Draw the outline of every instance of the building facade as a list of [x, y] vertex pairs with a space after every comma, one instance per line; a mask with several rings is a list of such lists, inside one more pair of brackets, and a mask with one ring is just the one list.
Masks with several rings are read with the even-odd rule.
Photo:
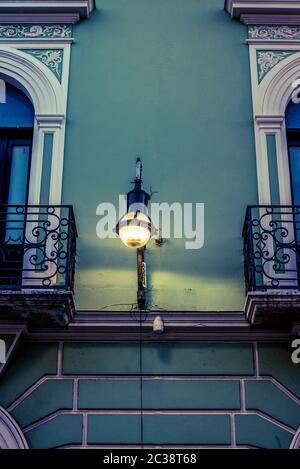
[[[98, 1], [88, 0], [4, 1], [0, 5], [0, 340], [4, 358], [0, 367], [0, 448], [194, 447], [199, 448], [300, 448], [300, 366], [296, 352], [300, 328], [299, 252], [300, 188], [300, 1], [226, 0], [163, 0]], [[144, 188], [151, 194], [151, 202], [181, 210], [183, 232], [157, 233], [144, 250], [142, 288], [147, 298], [142, 307], [137, 298], [136, 250], [126, 248], [115, 235], [111, 221], [102, 222], [108, 208], [118, 207], [131, 186], [136, 156], [142, 157]], [[184, 222], [199, 208], [202, 217], [192, 227]]]

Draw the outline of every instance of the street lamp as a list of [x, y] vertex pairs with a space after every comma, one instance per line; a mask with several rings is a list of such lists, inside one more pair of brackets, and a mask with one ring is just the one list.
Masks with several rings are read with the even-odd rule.
[[148, 216], [148, 212], [147, 205], [150, 198], [149, 194], [142, 190], [142, 165], [139, 157], [136, 162], [136, 176], [134, 181], [135, 187], [127, 195], [127, 212], [121, 219], [117, 225], [116, 231], [123, 243], [128, 247], [137, 249], [144, 247], [151, 238], [152, 230], [152, 224], [150, 219]]
[[126, 247], [137, 249], [138, 290], [137, 298], [139, 308], [145, 308], [146, 301], [145, 297], [146, 281], [146, 264], [144, 260], [144, 248], [150, 239], [153, 233], [153, 228], [151, 220], [148, 215], [148, 211], [147, 206], [150, 199], [150, 195], [142, 189], [142, 164], [139, 157], [136, 161], [136, 171], [134, 183], [134, 188], [127, 195], [127, 212], [118, 223], [116, 227], [116, 232]]

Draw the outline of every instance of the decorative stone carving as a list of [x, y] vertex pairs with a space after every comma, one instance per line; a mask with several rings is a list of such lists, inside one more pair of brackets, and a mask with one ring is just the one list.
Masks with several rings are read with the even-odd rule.
[[41, 39], [39, 38], [64, 39], [71, 38], [72, 34], [72, 26], [68, 24], [0, 24], [0, 39]]
[[63, 49], [22, 49], [22, 51], [29, 54], [37, 59], [47, 66], [60, 82], [62, 78], [63, 54]]
[[285, 25], [281, 26], [265, 26], [258, 25], [254, 26], [250, 26], [248, 30], [248, 34], [250, 39], [273, 40], [279, 39], [294, 40], [300, 40], [300, 26], [289, 26]]
[[294, 51], [269, 51], [257, 51], [257, 60], [258, 74], [259, 84], [263, 80], [266, 75], [280, 62], [291, 55], [295, 53]]

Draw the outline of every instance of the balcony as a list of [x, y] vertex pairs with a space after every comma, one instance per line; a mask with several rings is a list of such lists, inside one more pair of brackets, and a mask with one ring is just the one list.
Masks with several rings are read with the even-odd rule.
[[77, 233], [72, 206], [8, 206], [0, 205], [0, 318], [6, 320], [26, 320], [29, 324], [41, 326], [67, 325], [74, 314], [74, 303], [73, 292]]
[[246, 302], [245, 309], [246, 315], [251, 324], [257, 325], [269, 323], [275, 326], [282, 326], [300, 320], [300, 206], [248, 206], [243, 230], [244, 246], [244, 261], [246, 288]]

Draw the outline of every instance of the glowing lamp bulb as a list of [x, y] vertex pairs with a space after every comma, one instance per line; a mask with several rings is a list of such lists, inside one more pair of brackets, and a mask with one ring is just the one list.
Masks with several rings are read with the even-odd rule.
[[118, 234], [121, 240], [127, 247], [137, 249], [142, 247], [147, 244], [151, 237], [151, 220], [145, 213], [141, 212], [128, 212], [120, 221], [118, 225]]

